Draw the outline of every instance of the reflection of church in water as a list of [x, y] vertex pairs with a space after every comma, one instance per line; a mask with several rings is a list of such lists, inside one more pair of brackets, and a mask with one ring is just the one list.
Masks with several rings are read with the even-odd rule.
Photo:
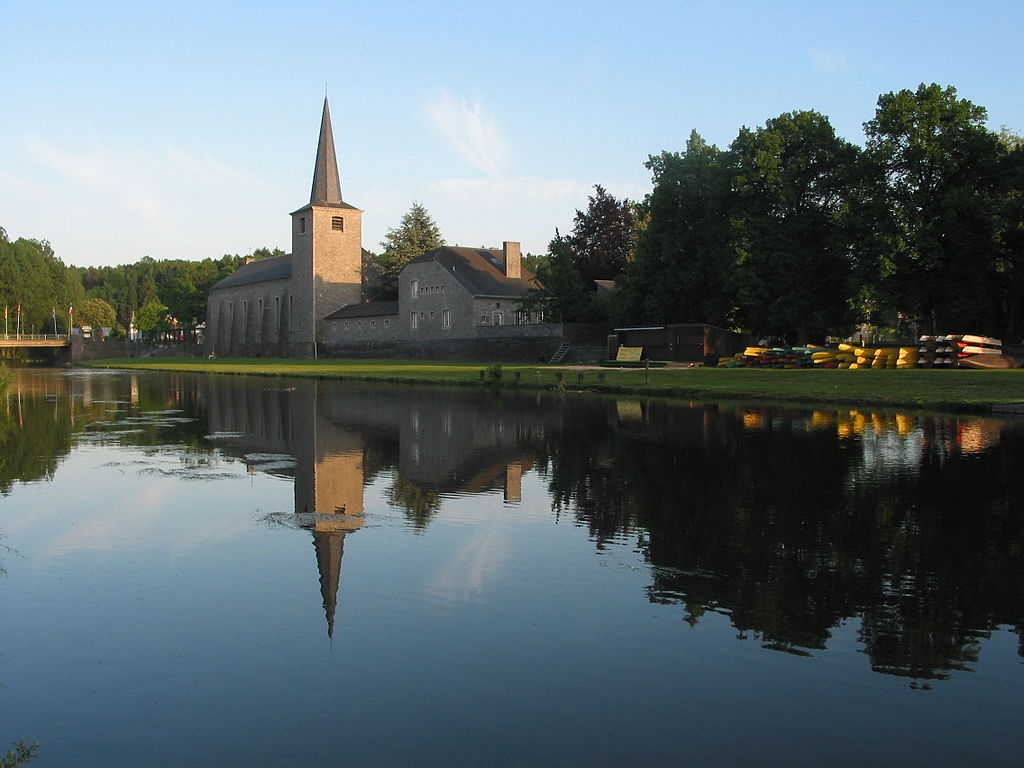
[[316, 381], [290, 381], [287, 386], [210, 376], [205, 398], [209, 429], [225, 453], [245, 458], [252, 471], [263, 471], [294, 479], [295, 518], [312, 533], [329, 636], [333, 634], [345, 538], [364, 524], [364, 487], [381, 473], [393, 470], [402, 483], [415, 489], [417, 496], [450, 493], [468, 494], [502, 491], [506, 503], [520, 502], [522, 474], [533, 466], [520, 447], [522, 437], [535, 435], [558, 420], [558, 413], [530, 411], [529, 420], [513, 411], [495, 410], [491, 402], [458, 392], [342, 388]]

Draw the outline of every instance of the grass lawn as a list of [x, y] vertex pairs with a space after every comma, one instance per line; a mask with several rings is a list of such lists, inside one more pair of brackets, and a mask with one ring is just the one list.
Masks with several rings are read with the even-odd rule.
[[[923, 369], [893, 370], [672, 368], [642, 369], [604, 369], [504, 363], [500, 365], [501, 386], [601, 392], [611, 394], [636, 394], [698, 400], [720, 399], [908, 407], [961, 411], [984, 412], [1001, 407], [1024, 406], [1024, 369], [1000, 370], [957, 370]], [[78, 363], [83, 366], [248, 375], [310, 377], [382, 382], [458, 386], [494, 385], [495, 364], [480, 362], [432, 362], [389, 360], [188, 359], [168, 357], [160, 358], [102, 360]]]

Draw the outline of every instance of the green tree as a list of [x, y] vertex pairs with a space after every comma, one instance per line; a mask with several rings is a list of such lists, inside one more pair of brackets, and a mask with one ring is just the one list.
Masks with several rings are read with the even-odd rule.
[[847, 330], [853, 321], [849, 300], [851, 269], [842, 218], [846, 203], [844, 193], [856, 166], [857, 148], [837, 137], [827, 118], [813, 111], [797, 111], [768, 120], [762, 129], [742, 129], [731, 147], [733, 203], [730, 224], [735, 263], [732, 272], [739, 322], [756, 336], [775, 335], [800, 344], [820, 340], [829, 333]]
[[619, 200], [612, 196], [600, 185], [595, 185], [595, 195], [588, 197], [587, 211], [576, 210], [573, 231], [569, 238], [573, 253], [573, 262], [588, 287], [594, 280], [613, 280], [622, 272], [631, 255], [635, 230], [634, 204], [625, 199]]
[[163, 327], [168, 308], [158, 301], [153, 300], [147, 303], [140, 308], [136, 314], [135, 324], [139, 331], [149, 335]]
[[75, 321], [82, 326], [90, 326], [97, 331], [101, 328], [113, 328], [116, 324], [116, 314], [114, 308], [105, 300], [97, 298], [89, 298], [82, 301], [75, 309]]
[[918, 318], [927, 333], [956, 328], [1000, 332], [991, 326], [994, 313], [988, 298], [999, 293], [995, 243], [999, 158], [998, 138], [985, 128], [986, 109], [958, 97], [955, 88], [921, 84], [916, 91], [904, 90], [879, 96], [875, 117], [865, 124], [867, 154], [877, 180], [873, 193], [886, 215], [879, 223], [880, 237], [887, 247], [879, 256], [878, 271], [885, 298], [898, 309]]
[[623, 323], [669, 323], [704, 322], [731, 328], [736, 309], [731, 286], [730, 217], [730, 180], [727, 153], [708, 143], [695, 131], [690, 134], [684, 153], [665, 152], [649, 158], [646, 166], [652, 173], [653, 188], [641, 206], [638, 226], [635, 259], [627, 265], [623, 275], [619, 306], [619, 321]]
[[549, 245], [547, 260], [538, 263], [535, 278], [536, 286], [528, 291], [520, 302], [520, 310], [533, 314], [542, 314], [545, 322], [592, 322], [598, 319], [594, 317], [593, 293], [584, 282], [573, 260], [573, 249], [569, 238], [561, 235], [556, 231], [556, 235]]
[[997, 213], [998, 236], [994, 269], [999, 278], [998, 289], [994, 296], [1001, 335], [1003, 339], [1019, 339], [1024, 328], [1024, 140], [1003, 129], [1000, 134], [1000, 152], [999, 163], [1000, 195]]
[[82, 295], [74, 277], [56, 256], [48, 242], [21, 238], [13, 242], [9, 241], [5, 232], [0, 240], [0, 301], [5, 307], [9, 332], [14, 332], [20, 323], [22, 333], [53, 332], [52, 318], [58, 308], [62, 308], [60, 314], [61, 319], [68, 304]]
[[440, 230], [438, 226], [421, 203], [415, 201], [409, 211], [403, 215], [398, 227], [388, 229], [385, 239], [381, 244], [383, 251], [378, 257], [380, 281], [377, 291], [377, 298], [383, 300], [395, 300], [398, 294], [398, 276], [409, 261], [444, 244]]

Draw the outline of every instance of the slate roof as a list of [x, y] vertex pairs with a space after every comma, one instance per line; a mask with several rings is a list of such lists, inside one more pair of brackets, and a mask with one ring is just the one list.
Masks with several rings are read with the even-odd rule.
[[360, 304], [350, 304], [339, 309], [326, 316], [326, 320], [346, 319], [385, 316], [397, 316], [399, 311], [399, 301], [382, 301]]
[[518, 298], [535, 286], [533, 282], [534, 275], [524, 267], [519, 278], [507, 278], [504, 273], [504, 258], [502, 249], [469, 248], [444, 246], [428, 252], [412, 260], [410, 264], [434, 261], [453, 274], [458, 281], [473, 296]]
[[211, 290], [233, 288], [254, 283], [277, 280], [287, 280], [291, 278], [292, 272], [292, 254], [286, 254], [253, 261], [243, 265], [234, 272], [213, 285]]

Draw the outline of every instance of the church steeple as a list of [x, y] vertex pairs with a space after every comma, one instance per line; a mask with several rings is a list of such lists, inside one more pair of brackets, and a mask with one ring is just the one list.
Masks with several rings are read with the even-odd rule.
[[336, 204], [342, 202], [340, 179], [338, 169], [327, 97], [325, 96], [310, 199], [310, 205], [325, 204]]

